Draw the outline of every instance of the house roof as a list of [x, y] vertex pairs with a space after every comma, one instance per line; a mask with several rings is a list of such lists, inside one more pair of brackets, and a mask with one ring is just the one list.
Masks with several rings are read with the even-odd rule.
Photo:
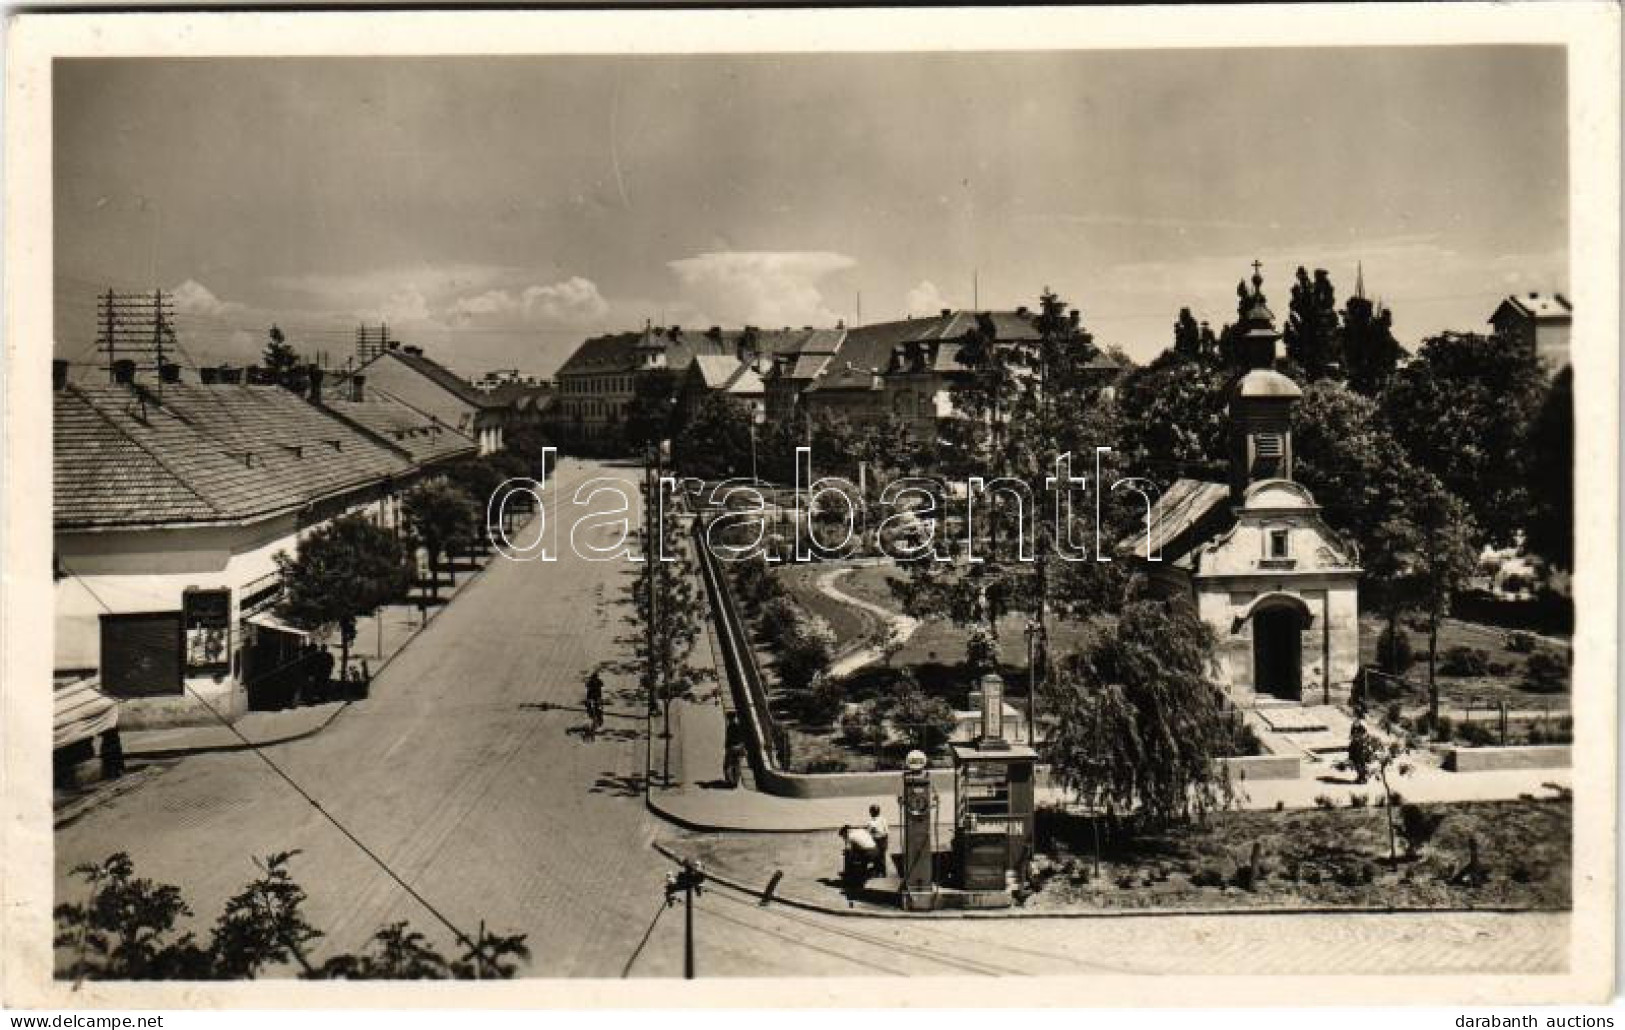
[[696, 358], [703, 356], [737, 358], [740, 346], [748, 332], [754, 332], [756, 349], [760, 354], [777, 356], [807, 353], [833, 353], [845, 330], [802, 329], [760, 330], [730, 329], [687, 329], [680, 327], [649, 327], [642, 331], [613, 334], [591, 338], [583, 342], [557, 372], [557, 376], [627, 373], [644, 366], [642, 355], [650, 351], [660, 351], [664, 356], [664, 369], [680, 373], [686, 371]]
[[472, 438], [420, 412], [382, 390], [368, 386], [362, 402], [333, 397], [324, 402], [334, 413], [355, 423], [391, 445], [407, 452], [413, 464], [422, 465], [477, 451], [477, 444]]
[[1135, 555], [1160, 554], [1163, 561], [1181, 565], [1195, 545], [1203, 542], [1192, 530], [1203, 526], [1219, 511], [1223, 510], [1230, 491], [1225, 484], [1185, 478], [1180, 478], [1155, 499], [1150, 512], [1148, 531], [1134, 532], [1120, 541], [1116, 550], [1120, 556], [1129, 557]]
[[55, 524], [58, 529], [195, 522], [238, 522], [266, 516], [414, 468], [407, 449], [391, 447], [280, 386], [165, 384], [161, 401], [153, 391], [114, 385], [69, 385], [54, 393], [53, 499]]
[[[957, 372], [965, 369], [957, 360], [958, 344], [976, 327], [976, 312], [951, 311], [932, 317], [871, 324], [847, 330], [844, 340], [811, 389], [820, 391], [843, 390], [868, 390], [878, 388], [876, 377], [891, 366], [894, 353], [915, 344], [924, 345], [931, 369], [940, 372]], [[993, 322], [997, 341], [1031, 341], [1039, 338], [1031, 314], [1015, 311], [987, 312]]]
[[1503, 311], [1509, 309], [1523, 317], [1532, 319], [1538, 322], [1568, 322], [1572, 320], [1572, 304], [1561, 294], [1542, 294], [1535, 291], [1520, 295], [1514, 294], [1504, 298], [1489, 320], [1493, 324]]
[[[422, 354], [398, 348], [384, 351], [367, 364], [371, 365], [379, 361], [392, 359], [397, 360], [455, 396], [467, 405], [477, 408], [495, 408], [506, 406], [497, 396], [498, 391], [481, 391], [451, 370]], [[367, 365], [358, 370], [364, 372]]]
[[724, 390], [744, 366], [736, 357], [717, 354], [701, 354], [694, 357], [690, 374], [697, 377], [706, 388], [712, 390]]

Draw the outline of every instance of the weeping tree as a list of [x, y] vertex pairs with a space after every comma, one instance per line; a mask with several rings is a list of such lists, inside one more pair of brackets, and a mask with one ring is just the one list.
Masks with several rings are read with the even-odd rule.
[[1091, 807], [1145, 827], [1184, 821], [1230, 803], [1233, 788], [1217, 760], [1234, 752], [1236, 723], [1227, 712], [1221, 692], [1208, 676], [1212, 661], [1213, 635], [1186, 603], [1136, 599], [1127, 603], [1114, 625], [1097, 623], [1078, 650], [1057, 663], [1044, 695], [1053, 724], [1043, 750], [1057, 780]]

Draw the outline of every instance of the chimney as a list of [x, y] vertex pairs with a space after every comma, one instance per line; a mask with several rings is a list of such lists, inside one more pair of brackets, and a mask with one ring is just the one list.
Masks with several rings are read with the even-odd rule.
[[119, 359], [113, 363], [113, 373], [115, 383], [128, 386], [133, 384], [135, 380], [136, 364], [132, 359]]
[[214, 366], [204, 366], [199, 369], [200, 379], [204, 385], [215, 385], [219, 383], [219, 368]]
[[353, 374], [350, 378], [350, 399], [355, 402], [359, 403], [365, 401], [365, 393], [364, 389], [366, 377], [360, 374]]
[[1080, 310], [1074, 307], [1070, 310], [1069, 317], [1070, 324], [1073, 329], [1076, 329], [1080, 326], [1081, 316]]
[[952, 314], [951, 309], [945, 307], [939, 310], [940, 317], [947, 318]]
[[1017, 316], [1025, 318], [1029, 315], [1029, 310], [1025, 305], [1017, 307], [1016, 312]]
[[312, 404], [321, 405], [322, 401], [322, 383], [324, 376], [324, 370], [315, 364], [310, 364], [307, 370], [308, 389], [307, 398]]
[[66, 359], [53, 359], [52, 366], [52, 382], [54, 391], [60, 391], [66, 387], [68, 375], [69, 363]]

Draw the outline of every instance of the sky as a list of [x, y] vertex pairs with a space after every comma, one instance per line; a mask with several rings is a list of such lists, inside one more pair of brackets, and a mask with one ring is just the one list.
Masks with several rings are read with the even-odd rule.
[[1033, 306], [1046, 286], [1077, 307], [1094, 337], [1144, 361], [1168, 345], [1181, 306], [1218, 326], [1235, 317], [1235, 285], [1261, 260], [1271, 305], [1283, 319], [1295, 267], [1327, 268], [1342, 300], [1362, 268], [1367, 293], [1389, 305], [1403, 343], [1446, 329], [1479, 330], [1506, 292], [1567, 289], [1568, 183], [1565, 58], [1551, 46], [836, 55], [58, 60], [54, 78], [55, 354], [94, 365], [96, 295], [105, 288], [173, 291], [179, 342], [194, 362], [254, 360], [273, 321], [300, 350], [343, 362], [359, 322], [387, 321], [393, 334], [470, 377], [500, 367], [547, 375], [589, 334], [658, 324], [780, 327], [880, 321], [956, 308]]

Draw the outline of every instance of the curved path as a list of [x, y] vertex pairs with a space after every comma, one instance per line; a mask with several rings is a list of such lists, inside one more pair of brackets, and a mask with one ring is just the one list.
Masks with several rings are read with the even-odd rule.
[[[919, 627], [920, 621], [840, 590], [834, 581], [857, 570], [852, 566], [829, 571], [818, 576], [815, 581], [815, 588], [837, 602], [863, 611], [881, 620], [883, 624], [889, 625], [898, 643], [906, 642]], [[830, 674], [838, 677], [845, 676], [882, 658], [884, 653], [878, 646], [862, 646], [836, 659], [830, 666]]]

